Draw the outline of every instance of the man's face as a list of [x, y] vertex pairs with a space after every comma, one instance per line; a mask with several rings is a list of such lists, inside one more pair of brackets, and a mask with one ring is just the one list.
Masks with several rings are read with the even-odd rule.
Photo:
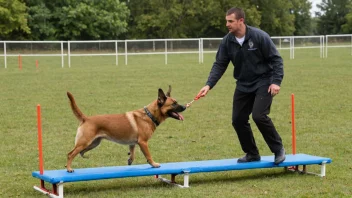
[[226, 26], [228, 29], [230, 33], [236, 33], [240, 28], [243, 23], [244, 19], [243, 18], [237, 19], [236, 18], [234, 12], [233, 14], [227, 15], [226, 18]]

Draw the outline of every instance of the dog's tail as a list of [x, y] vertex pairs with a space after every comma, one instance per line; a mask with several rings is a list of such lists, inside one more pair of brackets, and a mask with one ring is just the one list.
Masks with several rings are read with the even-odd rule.
[[80, 122], [84, 122], [86, 120], [86, 116], [82, 113], [76, 104], [76, 103], [73, 96], [70, 92], [67, 92], [67, 95], [70, 101], [70, 105], [72, 110], [74, 114]]

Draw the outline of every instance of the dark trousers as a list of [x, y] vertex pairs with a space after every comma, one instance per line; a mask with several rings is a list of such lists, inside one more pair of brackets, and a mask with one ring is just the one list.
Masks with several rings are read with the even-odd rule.
[[283, 147], [281, 138], [271, 120], [268, 116], [272, 102], [273, 97], [268, 93], [268, 89], [269, 85], [259, 87], [255, 92], [249, 93], [242, 92], [237, 89], [235, 91], [233, 99], [232, 124], [236, 132], [240, 142], [243, 151], [246, 153], [256, 155], [254, 154], [259, 154], [258, 148], [257, 148], [251, 127], [249, 123], [249, 117], [252, 112], [252, 117], [267, 144], [272, 152], [275, 153], [279, 151]]

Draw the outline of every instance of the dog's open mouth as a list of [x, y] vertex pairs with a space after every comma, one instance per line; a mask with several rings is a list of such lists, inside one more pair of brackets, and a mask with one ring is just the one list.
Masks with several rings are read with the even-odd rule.
[[168, 112], [169, 116], [175, 119], [183, 121], [184, 119], [184, 118], [180, 113], [174, 112], [169, 112], [169, 114]]

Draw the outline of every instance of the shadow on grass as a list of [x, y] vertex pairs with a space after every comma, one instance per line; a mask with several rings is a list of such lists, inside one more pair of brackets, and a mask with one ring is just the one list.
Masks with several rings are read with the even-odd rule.
[[[133, 180], [125, 178], [111, 180], [105, 183], [84, 185], [76, 185], [72, 183], [66, 185], [65, 194], [84, 195], [88, 193], [97, 192], [112, 192], [117, 190], [121, 192], [142, 191], [147, 189], [160, 190], [167, 188], [178, 188], [174, 186], [160, 181], [156, 179], [153, 180], [145, 179], [147, 177], [138, 177], [143, 179], [133, 179]], [[234, 171], [228, 174], [222, 174], [226, 172], [216, 175], [214, 172], [210, 173], [206, 173], [190, 174], [190, 187], [203, 184], [219, 184], [238, 182], [252, 181], [255, 180], [272, 179], [285, 177], [289, 177], [296, 173], [288, 171], [279, 170], [263, 172], [261, 171], [254, 173], [248, 173], [248, 170], [246, 173], [239, 175], [234, 175], [239, 171]], [[176, 182], [179, 184], [183, 184], [183, 175], [178, 175], [176, 178]], [[171, 177], [165, 175], [164, 177], [168, 179]], [[194, 176], [199, 175], [196, 177]]]

